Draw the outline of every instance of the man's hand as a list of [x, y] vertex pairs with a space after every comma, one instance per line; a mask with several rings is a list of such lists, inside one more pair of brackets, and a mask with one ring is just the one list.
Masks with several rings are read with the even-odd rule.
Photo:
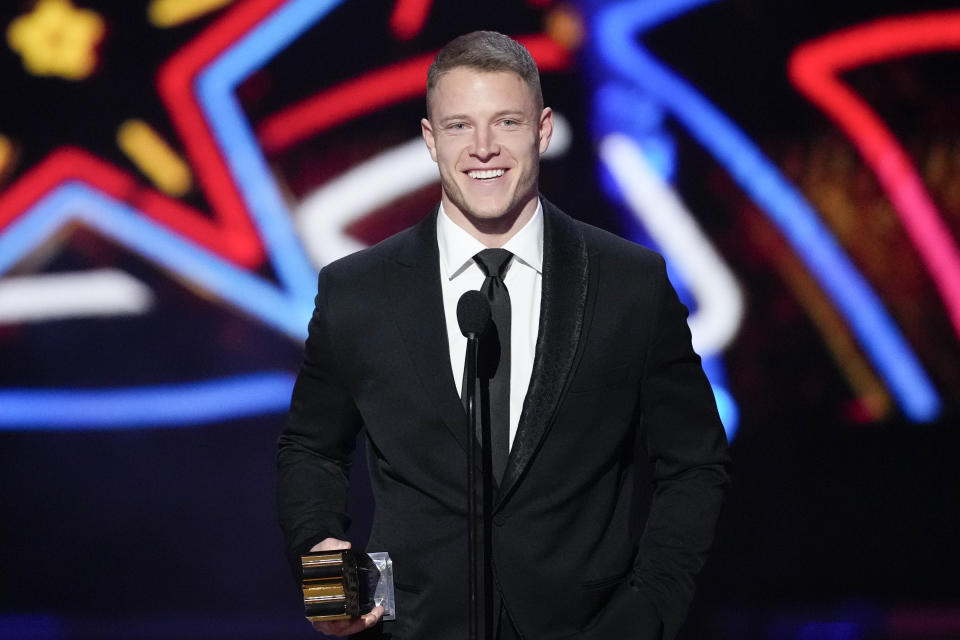
[[[340, 636], [346, 636], [360, 632], [373, 626], [378, 622], [384, 611], [383, 606], [377, 606], [368, 613], [358, 618], [347, 620], [341, 620], [317, 622], [312, 623], [314, 629], [327, 635]], [[333, 538], [326, 538], [309, 549], [311, 552], [318, 551], [329, 551], [351, 549], [351, 542]]]

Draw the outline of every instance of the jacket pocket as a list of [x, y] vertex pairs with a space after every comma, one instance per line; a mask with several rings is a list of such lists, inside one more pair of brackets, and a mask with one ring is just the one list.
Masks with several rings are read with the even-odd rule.
[[581, 583], [580, 618], [584, 624], [590, 625], [605, 607], [619, 586], [623, 584], [626, 578], [626, 573], [619, 574]]
[[607, 640], [614, 637], [620, 640], [662, 640], [663, 626], [659, 613], [654, 605], [641, 593], [632, 589], [624, 579], [615, 585], [609, 595], [609, 601], [603, 604], [601, 609], [576, 636], [578, 640]]

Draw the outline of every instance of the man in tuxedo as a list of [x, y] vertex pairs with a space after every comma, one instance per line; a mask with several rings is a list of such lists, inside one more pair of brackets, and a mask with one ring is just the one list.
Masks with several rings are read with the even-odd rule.
[[[552, 110], [544, 108], [537, 69], [529, 53], [511, 38], [492, 32], [475, 32], [455, 39], [438, 54], [427, 76], [427, 116], [421, 123], [424, 141], [441, 174], [442, 194], [438, 208], [418, 224], [370, 248], [328, 265], [320, 273], [316, 306], [278, 455], [280, 517], [292, 561], [307, 551], [346, 548], [348, 469], [358, 433], [365, 433], [375, 510], [368, 551], [387, 550], [393, 559], [398, 613], [393, 623], [380, 623], [381, 608], [355, 620], [317, 624], [325, 634], [404, 639], [463, 640], [467, 625], [467, 442], [471, 435], [461, 398], [466, 340], [458, 329], [455, 304], [465, 290], [481, 289], [493, 308], [491, 339], [501, 351], [489, 388], [494, 479], [490, 562], [495, 596], [494, 631], [497, 638], [673, 638], [681, 625], [694, 591], [693, 580], [708, 552], [727, 479], [728, 449], [710, 388], [691, 344], [685, 310], [667, 279], [663, 260], [655, 253], [568, 217], [538, 193], [539, 156], [547, 149], [553, 130]], [[633, 509], [637, 449], [649, 457], [654, 491], [642, 536]]]

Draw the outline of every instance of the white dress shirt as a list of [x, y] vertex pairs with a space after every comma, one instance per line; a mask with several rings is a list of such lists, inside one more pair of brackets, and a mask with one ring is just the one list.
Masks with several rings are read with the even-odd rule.
[[[538, 335], [542, 285], [543, 230], [542, 205], [540, 201], [531, 220], [502, 247], [514, 253], [504, 277], [511, 301], [511, 333], [509, 441], [512, 445], [530, 380]], [[451, 369], [458, 394], [462, 394], [462, 386], [467, 340], [460, 330], [456, 312], [459, 299], [468, 290], [479, 290], [486, 276], [472, 257], [487, 247], [456, 224], [447, 216], [441, 204], [437, 221], [437, 233], [444, 312], [449, 346]]]

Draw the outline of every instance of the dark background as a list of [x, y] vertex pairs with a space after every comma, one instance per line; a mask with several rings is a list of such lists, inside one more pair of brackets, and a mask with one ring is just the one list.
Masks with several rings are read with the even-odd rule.
[[[830, 332], [815, 320], [816, 311], [787, 279], [781, 258], [794, 255], [764, 213], [689, 132], [667, 114], [660, 129], [675, 144], [674, 186], [737, 278], [745, 294], [745, 312], [736, 337], [720, 355], [740, 414], [733, 443], [734, 481], [684, 638], [960, 638], [960, 514], [960, 401], [960, 344], [937, 292], [876, 177], [844, 133], [791, 85], [785, 69], [790, 53], [806, 41], [877, 18], [957, 8], [957, 3], [909, 0], [860, 2], [728, 0], [690, 9], [644, 35], [644, 46], [729, 116], [811, 203], [879, 296], [936, 386], [943, 408], [932, 422], [914, 423], [892, 402], [872, 414], [828, 346]], [[156, 427], [148, 417], [117, 429], [0, 423], [0, 638], [309, 638], [296, 587], [285, 564], [274, 506], [274, 449], [285, 415], [280, 410], [219, 421]], [[591, 23], [607, 2], [491, 1], [468, 11], [464, 3], [436, 0], [417, 35], [400, 39], [388, 26], [395, 2], [346, 0], [241, 85], [237, 94], [253, 128], [301, 99], [385, 65], [435, 50], [455, 34], [484, 27], [515, 35], [547, 33], [571, 47], [571, 66], [542, 76], [546, 100], [571, 123], [570, 149], [543, 164], [541, 190], [572, 215], [640, 240], [645, 233], [610, 189], [595, 152], [601, 130], [594, 94], [609, 79], [597, 58]], [[115, 266], [149, 285], [157, 301], [148, 313], [132, 317], [67, 319], [0, 324], [0, 387], [97, 389], [188, 381], [260, 371], [297, 371], [301, 342], [187, 286], [133, 251], [78, 225], [1, 277]], [[153, 85], [159, 64], [243, 2], [175, 27], [157, 28], [147, 20], [147, 2], [74, 2], [97, 12], [107, 24], [93, 75], [75, 81], [27, 74], [12, 48], [0, 46], [0, 133], [14, 144], [14, 159], [0, 169], [0, 196], [59, 146], [80, 146], [150, 185], [114, 142], [118, 124], [131, 116], [145, 120], [181, 155], [184, 147]], [[865, 65], [842, 76], [885, 121], [913, 161], [956, 244], [960, 232], [960, 52], [942, 51]], [[420, 96], [356, 118], [265, 156], [292, 209], [318, 187], [373, 155], [419, 136]], [[416, 219], [439, 197], [438, 184], [411, 193], [357, 222], [353, 235], [371, 243]], [[355, 467], [355, 541], [363, 542], [369, 505], [362, 459]], [[36, 5], [20, 0], [0, 8], [0, 27]], [[210, 205], [197, 187], [180, 199], [204, 212]], [[250, 268], [270, 280], [269, 265]]]

